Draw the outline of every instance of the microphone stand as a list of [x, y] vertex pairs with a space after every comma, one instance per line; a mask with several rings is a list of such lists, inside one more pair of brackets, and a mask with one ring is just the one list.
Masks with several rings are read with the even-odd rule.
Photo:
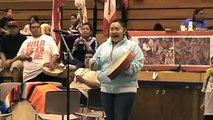
[[70, 107], [70, 93], [69, 90], [70, 92], [69, 83], [69, 77], [70, 79], [69, 70], [70, 72], [69, 67], [69, 60], [72, 60], [70, 61], [74, 60], [74, 59], [68, 46], [66, 42], [62, 33], [60, 33], [61, 37], [67, 52], [68, 55], [69, 56], [65, 57], [67, 72], [67, 76], [66, 85], [67, 99], [67, 120], [71, 120], [69, 118], [70, 110], [69, 105]]
[[[69, 85], [69, 77], [70, 79], [69, 72], [69, 60], [73, 60], [74, 59], [72, 55], [71, 54], [70, 50], [64, 38], [63, 34], [60, 33], [61, 37], [65, 47], [68, 54], [69, 55], [65, 58], [67, 58], [66, 62], [67, 74], [66, 86], [67, 98], [67, 102], [66, 100], [67, 104], [67, 120], [71, 120], [69, 119], [70, 111], [70, 107], [69, 109], [70, 103], [70, 94], [69, 90], [70, 92]], [[63, 21], [62, 23], [63, 15], [63, 3], [60, 7], [61, 18], [62, 18], [60, 21], [61, 26], [63, 26]], [[62, 119], [64, 119], [63, 117]]]

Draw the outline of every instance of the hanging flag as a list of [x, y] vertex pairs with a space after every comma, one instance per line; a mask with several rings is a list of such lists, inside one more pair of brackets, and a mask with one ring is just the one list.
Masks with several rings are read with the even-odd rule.
[[76, 27], [79, 31], [81, 33], [82, 24], [88, 22], [87, 13], [86, 4], [86, 0], [75, 0], [75, 3], [74, 3], [76, 7], [78, 10], [77, 18], [78, 22]]
[[121, 6], [120, 4], [122, 13], [122, 19], [125, 25], [126, 26], [127, 26], [128, 18], [128, 13], [129, 1], [127, 0], [121, 0], [120, 2]]
[[80, 10], [78, 10], [77, 17], [78, 18], [76, 18], [78, 22], [77, 21], [76, 25], [77, 23], [76, 28], [77, 29], [81, 31], [80, 29], [81, 29], [83, 22], [82, 24], [82, 20]]
[[111, 22], [116, 19], [116, 0], [105, 0], [104, 3], [104, 13], [103, 28], [103, 32], [104, 36], [109, 36], [109, 27]]
[[83, 20], [82, 18], [83, 23], [88, 22], [87, 13], [86, 4], [86, 0], [83, 0], [82, 13]]
[[126, 10], [129, 6], [129, 1], [127, 0], [123, 0], [123, 4], [124, 4]]
[[[61, 29], [61, 23], [60, 25], [61, 21], [61, 13], [60, 9], [62, 5], [64, 0], [53, 0], [52, 9], [52, 22], [51, 31], [54, 29]], [[52, 36], [55, 40], [59, 50], [60, 52], [61, 42], [61, 37], [58, 33], [52, 32], [51, 36], [52, 34]]]

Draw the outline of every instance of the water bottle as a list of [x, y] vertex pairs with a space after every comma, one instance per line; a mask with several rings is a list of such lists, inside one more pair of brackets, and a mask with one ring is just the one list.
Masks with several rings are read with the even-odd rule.
[[193, 31], [193, 22], [191, 21], [189, 21], [188, 27], [188, 31]]
[[181, 31], [186, 31], [186, 29], [185, 25], [181, 25], [180, 28]]

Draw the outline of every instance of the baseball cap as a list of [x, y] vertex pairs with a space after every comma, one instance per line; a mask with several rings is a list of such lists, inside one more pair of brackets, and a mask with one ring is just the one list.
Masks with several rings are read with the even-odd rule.
[[18, 27], [18, 22], [16, 21], [10, 21], [9, 20], [8, 25], [9, 28], [14, 27]]

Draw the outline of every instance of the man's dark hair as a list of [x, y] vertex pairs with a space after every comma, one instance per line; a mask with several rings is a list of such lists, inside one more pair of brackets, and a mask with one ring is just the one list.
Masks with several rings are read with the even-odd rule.
[[32, 25], [32, 24], [37, 23], [40, 25], [42, 25], [40, 23], [35, 21], [35, 22], [30, 23], [30, 30]]
[[94, 51], [92, 50], [88, 50], [84, 53], [86, 54], [90, 54], [94, 55]]
[[164, 28], [161, 23], [156, 23], [154, 26], [154, 30], [159, 31], [164, 31]]

